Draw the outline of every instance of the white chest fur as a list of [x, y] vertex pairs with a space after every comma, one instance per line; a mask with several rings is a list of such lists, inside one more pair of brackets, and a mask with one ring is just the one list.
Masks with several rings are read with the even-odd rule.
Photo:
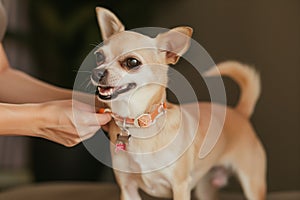
[[[174, 177], [174, 172], [173, 167], [176, 162], [190, 146], [195, 136], [198, 124], [198, 121], [191, 117], [193, 114], [197, 116], [200, 113], [194, 112], [198, 109], [182, 109], [181, 112], [177, 109], [172, 110], [168, 110], [166, 117], [161, 118], [156, 122], [157, 127], [164, 127], [159, 129], [152, 128], [148, 130], [146, 129], [130, 130], [132, 137], [126, 151], [118, 152], [119, 153], [114, 152], [114, 145], [112, 145], [112, 150], [113, 166], [115, 170], [125, 172], [117, 175], [122, 181], [119, 185], [124, 185], [131, 184], [136, 185], [147, 193], [153, 196], [168, 198], [172, 196], [172, 180]], [[170, 112], [176, 112], [175, 114]], [[149, 131], [152, 134], [148, 134]]]
[[[144, 158], [141, 156], [135, 156], [126, 152], [120, 152], [113, 155], [113, 163], [114, 167], [123, 169], [122, 177], [122, 181], [127, 182], [131, 184], [135, 184], [144, 191], [150, 195], [160, 197], [168, 198], [172, 196], [171, 180], [172, 176], [168, 167], [160, 170], [144, 172], [142, 169], [149, 169], [149, 158]], [[156, 165], [155, 158], [153, 158], [151, 164], [153, 168], [157, 167]], [[132, 174], [135, 174], [134, 179], [132, 175]], [[136, 173], [138, 172], [142, 172], [144, 173]], [[127, 178], [129, 180], [123, 180]]]

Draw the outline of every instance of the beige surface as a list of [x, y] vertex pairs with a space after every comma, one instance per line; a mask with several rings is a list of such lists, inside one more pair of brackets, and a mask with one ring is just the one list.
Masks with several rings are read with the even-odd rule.
[[[108, 184], [81, 183], [80, 183], [52, 183], [48, 184], [44, 184], [28, 186], [12, 189], [5, 192], [0, 193], [0, 200], [41, 200], [39, 199], [48, 200], [98, 200], [102, 199], [117, 200], [119, 195], [119, 191], [116, 185]], [[300, 200], [300, 192], [284, 192], [282, 193], [275, 193], [269, 194], [268, 200]], [[242, 196], [233, 194], [222, 194], [220, 200], [240, 200], [244, 199]], [[143, 200], [159, 200], [150, 197], [143, 194]]]

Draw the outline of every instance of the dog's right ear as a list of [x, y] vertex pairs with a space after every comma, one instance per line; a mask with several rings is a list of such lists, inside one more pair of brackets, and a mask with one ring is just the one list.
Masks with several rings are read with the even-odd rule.
[[189, 49], [191, 41], [191, 38], [193, 31], [192, 27], [182, 26], [181, 27], [177, 27], [170, 30], [164, 33], [160, 34], [156, 37], [158, 47], [161, 51], [166, 53], [166, 63], [169, 64], [176, 64], [181, 56]]
[[108, 38], [117, 33], [125, 30], [125, 29], [123, 25], [119, 19], [110, 11], [102, 7], [96, 7], [96, 12], [99, 26], [101, 30], [102, 38], [104, 40], [108, 39]]

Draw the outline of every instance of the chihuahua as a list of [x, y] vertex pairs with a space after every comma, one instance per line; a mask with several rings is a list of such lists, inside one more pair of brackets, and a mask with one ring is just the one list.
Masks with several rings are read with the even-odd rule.
[[[264, 200], [266, 196], [266, 157], [264, 149], [255, 132], [249, 120], [253, 112], [257, 100], [260, 94], [260, 79], [255, 70], [243, 64], [232, 61], [222, 63], [212, 68], [205, 73], [206, 76], [215, 76], [219, 74], [230, 77], [238, 83], [241, 89], [241, 97], [236, 107], [232, 108], [215, 103], [199, 102], [181, 106], [167, 102], [166, 91], [169, 65], [174, 65], [189, 48], [193, 29], [185, 26], [175, 28], [160, 34], [153, 38], [133, 31], [126, 31], [119, 19], [111, 11], [97, 6], [96, 11], [104, 45], [97, 47], [95, 52], [97, 67], [92, 71], [91, 80], [97, 89], [96, 94], [98, 99], [108, 106], [100, 112], [109, 112], [114, 119], [109, 125], [108, 131], [111, 144], [112, 163], [116, 179], [121, 191], [120, 200], [140, 200], [139, 188], [154, 197], [169, 198], [176, 200], [190, 200], [193, 189], [197, 198], [203, 200], [212, 200], [217, 198], [217, 189], [226, 184], [228, 175], [233, 174], [239, 179], [245, 195], [250, 200]], [[221, 115], [212, 112], [212, 106], [226, 111], [218, 139], [209, 153], [203, 157], [199, 156], [205, 137], [215, 128], [209, 129], [210, 123], [214, 116], [217, 120]]]

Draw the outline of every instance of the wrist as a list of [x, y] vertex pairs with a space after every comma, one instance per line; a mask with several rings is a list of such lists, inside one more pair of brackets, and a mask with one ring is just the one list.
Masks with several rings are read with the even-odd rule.
[[39, 132], [39, 128], [43, 120], [40, 119], [39, 106], [38, 104], [1, 104], [0, 107], [0, 135], [19, 135], [36, 136]]

